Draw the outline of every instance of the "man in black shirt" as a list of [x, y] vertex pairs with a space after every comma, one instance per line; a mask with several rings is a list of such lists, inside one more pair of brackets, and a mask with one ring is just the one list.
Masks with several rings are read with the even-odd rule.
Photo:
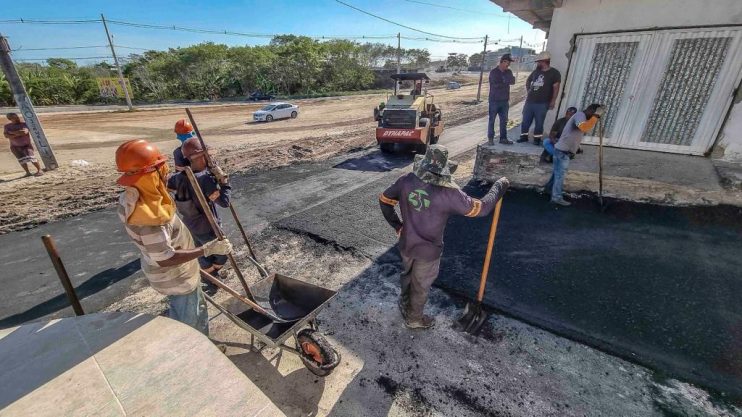
[[569, 107], [566, 111], [565, 116], [554, 122], [549, 134], [549, 138], [543, 140], [544, 151], [542, 153], [540, 158], [541, 162], [546, 162], [551, 163], [554, 152], [554, 147], [561, 136], [564, 128], [567, 122], [578, 110], [574, 107]]
[[550, 54], [544, 51], [538, 54], [536, 58], [537, 67], [529, 76], [526, 82], [527, 96], [523, 111], [521, 129], [521, 135], [518, 142], [528, 142], [528, 136], [531, 124], [535, 121], [534, 134], [534, 144], [540, 146], [543, 135], [543, 124], [548, 110], [554, 108], [561, 80], [561, 75], [558, 70], [550, 67]]

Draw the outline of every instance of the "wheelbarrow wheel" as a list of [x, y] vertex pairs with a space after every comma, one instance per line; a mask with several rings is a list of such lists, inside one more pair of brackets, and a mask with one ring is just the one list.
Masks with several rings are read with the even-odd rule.
[[300, 352], [302, 361], [309, 371], [318, 376], [328, 376], [340, 362], [340, 354], [332, 348], [328, 341], [317, 331], [310, 329], [302, 329], [297, 336], [297, 348]]

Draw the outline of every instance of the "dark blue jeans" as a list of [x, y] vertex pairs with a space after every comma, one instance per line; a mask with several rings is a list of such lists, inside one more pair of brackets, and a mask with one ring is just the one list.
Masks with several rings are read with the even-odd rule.
[[507, 139], [507, 126], [509, 105], [509, 101], [489, 101], [489, 113], [487, 137], [490, 141], [494, 140], [494, 128], [495, 118], [499, 116], [500, 127], [499, 132], [499, 136], [501, 140]]
[[531, 124], [535, 121], [534, 134], [534, 139], [541, 139], [543, 136], [543, 127], [545, 118], [548, 111], [549, 103], [536, 103], [526, 102], [523, 108], [521, 130], [521, 139], [525, 138], [527, 139]]

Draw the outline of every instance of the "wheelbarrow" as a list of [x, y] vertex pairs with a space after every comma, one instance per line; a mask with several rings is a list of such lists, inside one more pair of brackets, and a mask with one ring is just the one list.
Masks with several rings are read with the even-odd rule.
[[[251, 334], [251, 345], [255, 344], [256, 339], [265, 346], [290, 351], [298, 355], [309, 371], [318, 376], [328, 376], [341, 361], [341, 356], [318, 330], [316, 316], [338, 292], [282, 275], [274, 273], [252, 285], [250, 289], [257, 303], [273, 314], [267, 315], [245, 303], [242, 296], [235, 296], [234, 291], [225, 284], [202, 270], [202, 275], [211, 282], [233, 295], [225, 304], [220, 304], [207, 295], [206, 299], [235, 324]], [[295, 341], [295, 346], [288, 345], [287, 341], [292, 335]], [[273, 315], [280, 317], [280, 321], [275, 320]]]
[[[201, 276], [232, 296], [224, 306], [206, 294], [206, 299], [234, 323], [251, 334], [251, 344], [254, 344], [256, 338], [266, 346], [290, 351], [298, 354], [306, 367], [314, 374], [320, 376], [328, 376], [340, 362], [341, 356], [319, 332], [315, 318], [323, 307], [336, 295], [335, 291], [275, 273], [269, 274], [250, 251], [247, 260], [255, 266], [262, 278], [249, 287], [232, 253], [228, 257], [245, 292], [245, 296], [205, 271], [201, 269]], [[201, 207], [208, 207], [206, 199], [190, 167], [186, 167], [185, 172]], [[220, 240], [226, 238], [209, 209], [203, 210], [215, 234]], [[286, 342], [292, 335], [295, 341], [295, 347], [289, 346]], [[242, 232], [243, 237], [250, 248], [246, 233]]]

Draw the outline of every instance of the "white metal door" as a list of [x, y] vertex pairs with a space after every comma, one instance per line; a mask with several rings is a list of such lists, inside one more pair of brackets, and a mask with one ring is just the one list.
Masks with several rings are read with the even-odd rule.
[[[578, 36], [567, 83], [563, 108], [573, 105], [581, 109], [593, 102], [607, 105], [607, 112], [603, 119], [606, 129], [604, 143], [611, 146], [700, 155], [708, 151], [713, 144], [735, 89], [742, 75], [742, 27], [666, 30]], [[585, 143], [597, 143], [597, 136], [586, 136]]]

